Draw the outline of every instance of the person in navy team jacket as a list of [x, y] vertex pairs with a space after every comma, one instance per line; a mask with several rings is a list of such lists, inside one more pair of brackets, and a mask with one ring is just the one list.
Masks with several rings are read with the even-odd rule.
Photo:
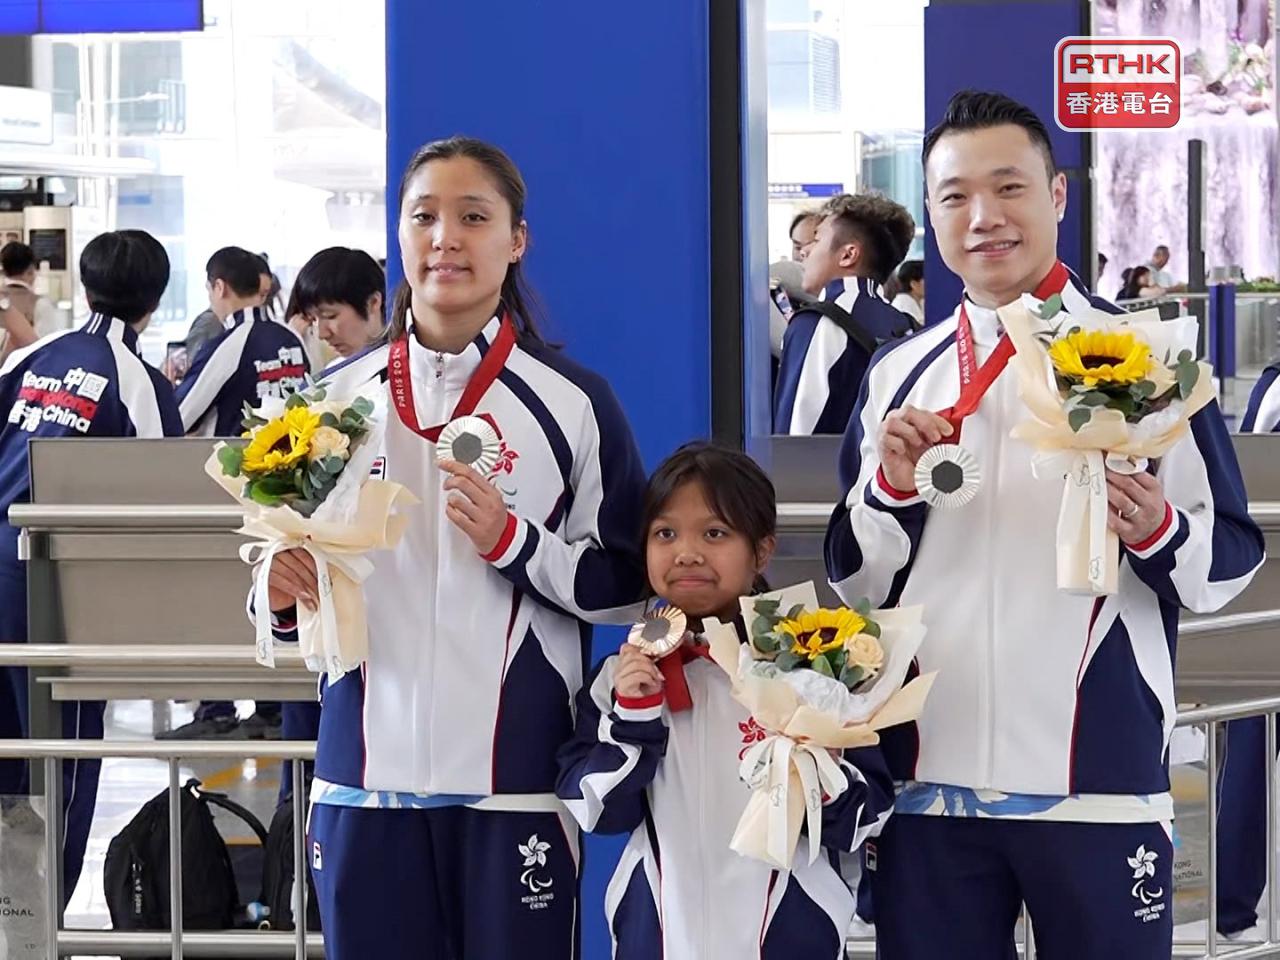
[[[1027, 415], [1013, 375], [999, 363], [1011, 354], [995, 310], [1029, 293], [1041, 302], [1057, 294], [1067, 315], [1089, 309], [1119, 311], [1089, 295], [1082, 281], [1057, 259], [1057, 228], [1067, 201], [1067, 178], [1057, 170], [1046, 128], [1031, 110], [1000, 94], [959, 93], [923, 144], [928, 207], [942, 258], [964, 282], [965, 296], [951, 317], [876, 354], [838, 457], [843, 496], [827, 528], [826, 564], [834, 588], [846, 600], [867, 596], [874, 606], [923, 604], [928, 627], [917, 666], [938, 676], [918, 723], [886, 731], [881, 741], [895, 778], [903, 783], [869, 874], [879, 955], [886, 960], [1013, 957], [1013, 932], [1021, 904], [1028, 905], [1039, 950], [1046, 956], [1167, 960], [1173, 946], [1171, 803], [1166, 757], [1176, 718], [1174, 659], [1180, 610], [1214, 611], [1242, 592], [1263, 560], [1263, 538], [1251, 517], [1233, 446], [1216, 401], [1191, 417], [1189, 433], [1150, 471], [1128, 476], [1107, 472], [1108, 525], [1122, 543], [1117, 593], [1095, 598], [1057, 589], [1055, 532], [1062, 482], [1034, 475], [1032, 447], [1009, 434]], [[981, 484], [973, 501], [958, 509], [931, 509], [915, 488], [915, 463], [933, 445], [954, 440], [958, 439], [980, 464]], [[957, 404], [963, 380], [977, 411], [963, 420], [939, 415]]]
[[[99, 235], [87, 245], [80, 259], [80, 276], [92, 315], [80, 330], [58, 332], [10, 355], [0, 369], [0, 412], [5, 418], [0, 428], [0, 514], [6, 515], [11, 504], [30, 502], [28, 442], [32, 437], [125, 437], [152, 438], [182, 436], [182, 427], [171, 386], [161, 373], [141, 359], [138, 339], [161, 300], [169, 279], [169, 260], [161, 244], [144, 231], [126, 230]], [[69, 897], [79, 877], [96, 800], [100, 760], [64, 761], [62, 799], [64, 808], [63, 865], [64, 896]], [[0, 643], [22, 643], [27, 641], [27, 588], [25, 567], [18, 557], [18, 528], [0, 523]], [[29, 736], [27, 671], [21, 667], [0, 668], [0, 739]], [[63, 737], [93, 739], [102, 737], [103, 702], [67, 702], [62, 705]], [[0, 795], [25, 794], [30, 785], [26, 761], [0, 761]]]

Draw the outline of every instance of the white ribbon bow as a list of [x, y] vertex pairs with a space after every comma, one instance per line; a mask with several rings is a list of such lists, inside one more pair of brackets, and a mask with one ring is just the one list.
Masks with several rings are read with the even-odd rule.
[[330, 567], [339, 570], [359, 585], [373, 572], [373, 563], [365, 557], [354, 554], [330, 554], [308, 541], [290, 537], [243, 544], [239, 552], [242, 560], [250, 565], [259, 564], [255, 578], [254, 613], [256, 632], [256, 660], [261, 665], [274, 668], [274, 637], [269, 598], [269, 580], [272, 563], [277, 554], [292, 549], [303, 549], [314, 558], [317, 574], [319, 608], [312, 617], [318, 618], [319, 638], [318, 644], [311, 629], [304, 629], [303, 621], [310, 618], [299, 605], [298, 612], [300, 650], [307, 666], [311, 671], [328, 673], [330, 683], [336, 682], [348, 671], [358, 666], [358, 662], [348, 663], [341, 646], [333, 598], [333, 581]]
[[796, 771], [803, 791], [809, 848], [808, 864], [813, 864], [820, 853], [823, 798], [834, 799], [848, 788], [848, 780], [827, 748], [796, 741], [785, 735], [775, 733], [751, 746], [744, 754], [740, 766], [740, 777], [755, 791], [766, 791], [768, 807], [766, 848], [771, 861], [786, 870], [790, 866], [788, 826], [791, 778], [791, 769]]

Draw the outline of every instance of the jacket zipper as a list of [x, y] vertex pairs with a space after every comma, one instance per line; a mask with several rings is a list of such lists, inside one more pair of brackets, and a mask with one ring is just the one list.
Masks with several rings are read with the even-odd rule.
[[[419, 646], [427, 660], [427, 686], [430, 703], [427, 708], [429, 714], [437, 700], [435, 686], [435, 679], [438, 672], [435, 667], [438, 640], [440, 633], [438, 612], [440, 565], [439, 550], [433, 551], [429, 593], [430, 615], [430, 634], [428, 642]], [[426, 392], [430, 402], [428, 423], [440, 422], [441, 418], [436, 411], [443, 406], [444, 389], [441, 383], [444, 374], [445, 358], [443, 353], [436, 353], [435, 358], [435, 384]], [[433, 527], [429, 543], [438, 544], [445, 527], [443, 520], [444, 501], [447, 494], [438, 486], [437, 501], [429, 517]], [[423, 771], [422, 788], [425, 791], [430, 780], [434, 757], [433, 732], [437, 726], [429, 715], [425, 724], [425, 734], [428, 740], [427, 763]], [[430, 480], [437, 483], [442, 481]]]
[[[995, 707], [997, 678], [996, 674], [997, 632], [995, 581], [991, 578], [988, 608], [989, 627], [988, 658], [988, 685], [986, 702], [988, 723], [988, 758], [985, 784], [989, 785], [994, 782], [996, 724]], [[1002, 445], [996, 442], [995, 447], [994, 464], [995, 489], [988, 519], [989, 524], [988, 549], [995, 543], [997, 510], [995, 504], [999, 502], [998, 493], [1002, 478]], [[993, 436], [997, 438], [1003, 437], [1003, 400], [1000, 387], [996, 388], [994, 415], [995, 422]]]

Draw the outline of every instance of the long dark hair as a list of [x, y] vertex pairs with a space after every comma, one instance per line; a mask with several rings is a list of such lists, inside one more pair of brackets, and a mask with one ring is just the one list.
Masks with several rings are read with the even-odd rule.
[[[402, 207], [410, 182], [421, 168], [432, 161], [464, 157], [474, 160], [485, 168], [509, 206], [513, 226], [517, 226], [523, 221], [527, 190], [521, 172], [503, 150], [489, 143], [465, 136], [454, 136], [425, 144], [417, 150], [407, 165], [400, 181], [397, 209]], [[512, 317], [522, 342], [545, 343], [537, 324], [538, 300], [523, 275], [521, 261], [509, 264], [501, 290], [501, 301]], [[392, 304], [386, 338], [392, 340], [404, 335], [412, 292], [406, 280], [402, 279], [396, 289]]]
[[[772, 481], [756, 462], [743, 452], [705, 441], [696, 441], [681, 446], [659, 466], [650, 479], [645, 492], [640, 531], [641, 556], [645, 555], [649, 528], [678, 489], [690, 482], [699, 484], [710, 508], [730, 529], [747, 537], [755, 554], [765, 539], [776, 536], [777, 522], [776, 492]], [[763, 575], [758, 574], [753, 583], [753, 592], [766, 592], [770, 588]]]
[[1150, 269], [1144, 265], [1139, 265], [1125, 270], [1122, 277], [1123, 285], [1117, 295], [1117, 300], [1124, 300], [1141, 299], [1141, 291], [1143, 287], [1150, 286]]

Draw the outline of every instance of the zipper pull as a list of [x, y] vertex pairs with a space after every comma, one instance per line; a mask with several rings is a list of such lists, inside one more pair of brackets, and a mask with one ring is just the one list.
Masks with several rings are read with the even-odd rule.
[[444, 364], [445, 362], [443, 353], [436, 353], [436, 379], [438, 380], [442, 378], [444, 373]]

